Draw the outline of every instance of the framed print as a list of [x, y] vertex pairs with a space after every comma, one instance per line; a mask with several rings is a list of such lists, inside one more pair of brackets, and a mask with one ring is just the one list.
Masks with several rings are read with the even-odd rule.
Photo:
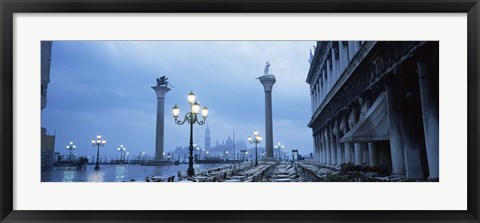
[[262, 2], [216, 1], [169, 2], [160, 0], [147, 2], [113, 1], [66, 2], [60, 1], [2, 1], [1, 50], [2, 83], [1, 214], [2, 222], [48, 222], [52, 221], [111, 222], [123, 221], [180, 222], [224, 221], [239, 222], [329, 222], [333, 221], [366, 222], [377, 220], [409, 222], [425, 221], [478, 222], [478, 78], [478, 1], [377, 2], [361, 1]]

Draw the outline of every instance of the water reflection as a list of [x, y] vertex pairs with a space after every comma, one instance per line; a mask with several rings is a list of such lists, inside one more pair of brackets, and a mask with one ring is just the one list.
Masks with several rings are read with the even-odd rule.
[[67, 170], [63, 171], [63, 180], [61, 181], [66, 182], [73, 182], [73, 179], [74, 181], [76, 171], [70, 170]]
[[90, 182], [102, 182], [104, 181], [104, 177], [106, 173], [106, 172], [98, 170], [97, 171], [93, 170], [89, 170], [87, 181]]
[[120, 182], [125, 180], [126, 171], [126, 167], [122, 165], [118, 165], [120, 166], [116, 166], [116, 170], [115, 179], [116, 179], [115, 181], [119, 182], [120, 180]]
[[[185, 172], [188, 168], [188, 164], [182, 164], [175, 166], [152, 166], [130, 165], [120, 165], [101, 165], [100, 170], [94, 170], [94, 165], [88, 165], [85, 171], [67, 170], [61, 170], [41, 171], [41, 178], [42, 182], [115, 182], [130, 181], [145, 182], [146, 177], [156, 176], [167, 177], [175, 176], [175, 180], [178, 180], [177, 173], [179, 171]], [[227, 165], [229, 164], [194, 164], [195, 171], [199, 171]]]

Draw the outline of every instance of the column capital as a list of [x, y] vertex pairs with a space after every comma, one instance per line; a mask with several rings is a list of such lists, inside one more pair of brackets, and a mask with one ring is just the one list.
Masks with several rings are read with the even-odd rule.
[[156, 92], [157, 96], [157, 98], [165, 98], [166, 93], [171, 90], [171, 88], [161, 85], [163, 86], [155, 85], [157, 86], [152, 86], [152, 89]]
[[273, 75], [263, 75], [263, 76], [256, 78], [259, 79], [264, 88], [264, 91], [267, 92], [271, 92], [274, 84], [275, 84], [276, 80], [275, 76]]

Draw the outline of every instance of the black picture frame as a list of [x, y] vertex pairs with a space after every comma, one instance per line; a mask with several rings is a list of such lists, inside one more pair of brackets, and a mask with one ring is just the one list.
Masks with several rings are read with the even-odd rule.
[[[146, 0], [139, 2], [132, 0], [91, 0], [79, 1], [57, 0], [0, 0], [1, 20], [1, 39], [0, 43], [1, 55], [0, 65], [2, 74], [0, 96], [1, 100], [0, 169], [0, 218], [2, 222], [142, 222], [286, 222], [362, 222], [385, 221], [408, 222], [480, 222], [479, 211], [479, 138], [478, 132], [479, 122], [479, 60], [479, 21], [480, 5], [478, 0], [335, 0], [259, 0], [255, 1], [239, 0], [175, 0]], [[213, 13], [328, 13], [467, 13], [468, 37], [468, 149], [468, 202], [466, 211], [60, 211], [23, 211], [13, 210], [13, 127], [13, 45], [13, 13], [83, 13], [81, 12], [98, 13], [151, 13], [155, 12], [200, 13], [208, 12]]]

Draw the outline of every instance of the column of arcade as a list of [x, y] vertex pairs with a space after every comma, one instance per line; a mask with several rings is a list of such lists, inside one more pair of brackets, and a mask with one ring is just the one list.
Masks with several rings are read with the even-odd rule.
[[371, 106], [371, 99], [367, 97], [358, 97], [355, 101], [348, 105], [349, 109], [340, 114], [331, 121], [322, 126], [314, 135], [315, 152], [316, 156], [316, 161], [322, 164], [332, 166], [338, 166], [343, 163], [352, 163], [356, 165], [362, 165], [373, 166], [386, 165], [391, 166], [390, 155], [386, 148], [379, 148], [378, 142], [352, 143], [341, 143], [340, 139], [355, 126], [362, 116], [363, 117]]

